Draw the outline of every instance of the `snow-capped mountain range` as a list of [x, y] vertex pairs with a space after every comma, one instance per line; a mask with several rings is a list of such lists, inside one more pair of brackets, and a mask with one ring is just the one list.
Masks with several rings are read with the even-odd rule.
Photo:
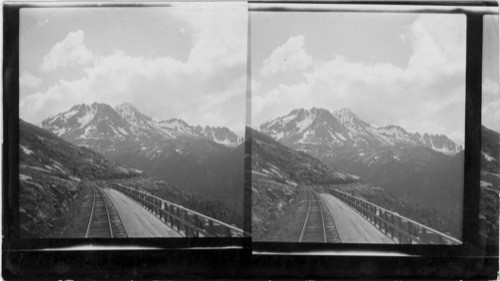
[[462, 146], [457, 144], [444, 135], [438, 135], [414, 133], [408, 132], [399, 126], [392, 125], [381, 127], [374, 126], [362, 120], [351, 111], [345, 108], [331, 112], [325, 109], [317, 108], [305, 109], [302, 108], [293, 110], [288, 114], [264, 123], [259, 127], [262, 132], [271, 136], [277, 140], [288, 145], [301, 146], [309, 144], [314, 145], [329, 145], [333, 147], [340, 147], [351, 146], [357, 148], [368, 147], [383, 147], [403, 145], [413, 145], [426, 147], [439, 152], [449, 155], [453, 155], [463, 150]]
[[142, 113], [129, 103], [118, 105], [113, 108], [107, 104], [101, 103], [94, 103], [90, 105], [84, 104], [75, 105], [69, 110], [48, 118], [43, 121], [40, 126], [71, 142], [79, 143], [84, 145], [88, 140], [102, 140], [114, 142], [119, 141], [152, 142], [158, 142], [175, 139], [181, 137], [197, 137], [204, 138], [229, 147], [234, 147], [242, 143], [244, 139], [225, 127], [193, 126], [180, 119], [156, 120]]

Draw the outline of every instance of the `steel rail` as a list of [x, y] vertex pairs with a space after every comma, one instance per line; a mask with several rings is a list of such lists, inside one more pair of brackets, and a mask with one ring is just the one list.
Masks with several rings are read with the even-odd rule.
[[311, 195], [309, 191], [309, 204], [308, 209], [304, 223], [301, 233], [300, 237], [299, 238], [299, 242], [302, 242], [305, 231], [309, 217], [310, 210], [311, 208], [311, 204], [312, 200], [311, 199]]
[[103, 199], [104, 204], [106, 211], [110, 233], [111, 238], [113, 238], [113, 233], [111, 221], [109, 213], [109, 211], [102, 189], [99, 189], [99, 191]]
[[320, 211], [322, 223], [324, 241], [326, 244], [327, 240], [326, 231], [324, 217], [321, 203], [321, 199], [317, 193], [315, 193], [316, 198], [318, 201], [318, 203]]
[[90, 227], [92, 220], [93, 215], [95, 206], [95, 197], [96, 197], [94, 188], [92, 187], [91, 187], [93, 195], [93, 201], [92, 208], [88, 224], [87, 229], [85, 236], [85, 238], [88, 238], [88, 236], [90, 232]]

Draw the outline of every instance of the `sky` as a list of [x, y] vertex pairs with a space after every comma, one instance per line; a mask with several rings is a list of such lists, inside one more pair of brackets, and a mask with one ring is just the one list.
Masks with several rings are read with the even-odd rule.
[[29, 122], [38, 123], [46, 118], [70, 109], [74, 104], [102, 102], [112, 106], [128, 102], [150, 117], [162, 120], [173, 118], [180, 118], [192, 125], [226, 126], [240, 134], [244, 133], [247, 72], [247, 29], [248, 17], [246, 5], [236, 3], [179, 3], [172, 7], [100, 8], [64, 8], [20, 9], [20, 117]]
[[499, 78], [499, 65], [500, 61], [499, 54], [499, 17], [490, 15], [483, 18], [483, 70], [482, 91], [483, 89], [482, 102], [482, 124], [487, 127], [500, 133], [500, 101]]
[[255, 12], [250, 14], [251, 38], [251, 65], [252, 111], [251, 126], [257, 127], [264, 122], [287, 114], [295, 108], [321, 107], [331, 111], [342, 108], [348, 108], [365, 121], [376, 126], [399, 125], [411, 132], [444, 134], [463, 146], [465, 121], [465, 64], [466, 20], [465, 15], [424, 14], [342, 13], [314, 12]]

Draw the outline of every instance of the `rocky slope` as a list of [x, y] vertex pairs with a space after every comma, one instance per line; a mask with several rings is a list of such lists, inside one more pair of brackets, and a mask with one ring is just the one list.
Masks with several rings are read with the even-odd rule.
[[500, 173], [500, 134], [492, 130], [482, 126], [481, 145], [481, 169], [480, 184], [481, 190], [480, 217], [485, 220], [486, 224], [481, 226], [481, 233], [483, 237], [488, 237], [493, 244], [498, 244], [499, 214]]
[[20, 230], [22, 236], [27, 237], [35, 236], [40, 237], [56, 237], [67, 222], [64, 216], [69, 211], [82, 195], [82, 190], [85, 182], [103, 179], [134, 178], [143, 174], [140, 170], [128, 168], [108, 160], [104, 157], [84, 147], [77, 147], [47, 131], [20, 120], [19, 178], [20, 182], [19, 193]]
[[284, 225], [279, 220], [287, 216], [286, 212], [294, 212], [288, 208], [296, 202], [301, 191], [309, 185], [326, 185], [347, 183], [359, 181], [358, 177], [329, 168], [320, 161], [302, 152], [295, 151], [265, 135], [247, 127], [251, 149], [251, 167], [252, 211], [252, 231], [257, 240], [266, 240], [276, 234], [268, 231], [275, 231], [276, 225]]

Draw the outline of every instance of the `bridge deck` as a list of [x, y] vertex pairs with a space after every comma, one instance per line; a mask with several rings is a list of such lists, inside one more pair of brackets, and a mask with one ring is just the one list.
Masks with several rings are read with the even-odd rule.
[[117, 190], [106, 188], [102, 190], [106, 192], [114, 205], [122, 221], [124, 227], [129, 237], [180, 237], [181, 235], [177, 232], [169, 227], [158, 218]]
[[321, 193], [320, 196], [329, 210], [332, 216], [339, 236], [342, 243], [395, 243], [391, 239], [386, 236], [359, 214], [339, 199], [332, 195], [325, 193]]

